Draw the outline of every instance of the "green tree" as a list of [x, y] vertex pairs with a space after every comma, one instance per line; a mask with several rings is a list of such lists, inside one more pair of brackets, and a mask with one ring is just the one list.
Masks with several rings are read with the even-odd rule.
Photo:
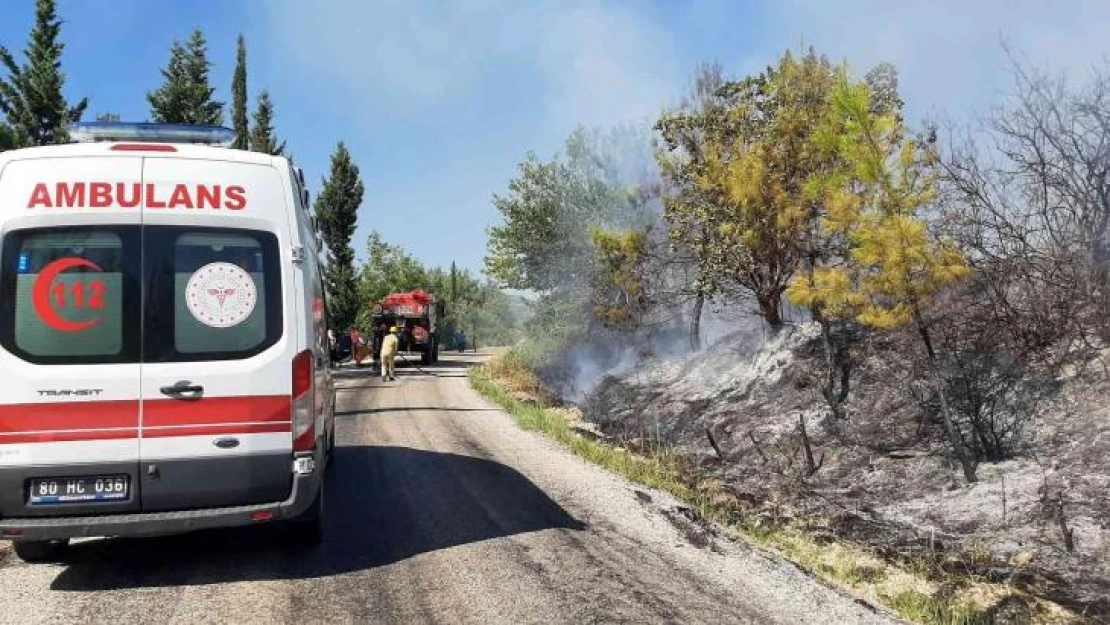
[[508, 194], [494, 196], [493, 203], [503, 217], [503, 224], [489, 228], [489, 252], [486, 259], [487, 274], [507, 288], [548, 292], [560, 288], [575, 288], [587, 285], [593, 274], [593, 247], [590, 235], [591, 228], [635, 222], [640, 216], [629, 210], [634, 194], [614, 183], [618, 176], [612, 148], [622, 138], [616, 135], [606, 136], [580, 128], [567, 139], [564, 156], [543, 164], [530, 152], [519, 166], [518, 176], [510, 182]]
[[264, 89], [259, 95], [254, 120], [254, 125], [250, 132], [250, 144], [253, 151], [259, 152], [276, 156], [285, 156], [286, 141], [279, 142], [276, 137], [273, 125], [274, 108], [268, 92]]
[[250, 133], [247, 108], [248, 96], [247, 83], [246, 50], [244, 36], [240, 34], [237, 40], [237, 58], [232, 83], [232, 122], [236, 137], [232, 147], [241, 150], [247, 150], [250, 146]]
[[710, 133], [721, 126], [725, 119], [726, 101], [719, 91], [725, 83], [721, 65], [714, 63], [700, 65], [696, 68], [691, 91], [678, 108], [665, 112], [654, 126], [663, 142], [656, 151], [656, 160], [663, 178], [662, 200], [672, 246], [680, 257], [686, 257], [688, 265], [692, 265], [692, 277], [685, 278], [686, 285], [680, 286], [680, 293], [692, 300], [689, 333], [690, 348], [695, 351], [700, 345], [700, 325], [705, 302], [720, 289], [709, 252], [716, 234], [701, 217], [712, 201], [697, 182], [705, 167], [706, 146]]
[[358, 314], [360, 323], [366, 324], [370, 313], [370, 304], [391, 293], [404, 292], [420, 289], [435, 292], [429, 283], [428, 273], [419, 261], [405, 252], [402, 247], [387, 243], [380, 233], [374, 231], [368, 236], [366, 245], [367, 259], [359, 271], [358, 298], [360, 308]]
[[787, 52], [773, 68], [739, 82], [726, 84], [720, 91], [728, 96], [726, 120], [708, 129], [703, 169], [697, 175], [697, 182], [710, 201], [696, 205], [674, 207], [693, 213], [678, 218], [712, 233], [703, 253], [708, 255], [711, 270], [720, 282], [737, 284], [755, 298], [762, 316], [773, 330], [782, 326], [781, 301], [787, 287], [807, 255], [821, 248], [819, 242], [806, 241], [812, 214], [812, 202], [805, 192], [810, 176], [831, 166], [828, 150], [817, 149], [812, 139], [823, 118], [834, 71], [830, 64], [811, 50], [799, 60]]
[[588, 275], [589, 253], [588, 227], [595, 219], [588, 204], [581, 201], [573, 174], [565, 164], [558, 161], [542, 163], [531, 153], [519, 166], [519, 176], [510, 182], [508, 195], [494, 195], [493, 204], [503, 216], [503, 225], [489, 227], [489, 253], [486, 259], [487, 271], [495, 279], [510, 288], [548, 292], [560, 286], [582, 283]]
[[79, 121], [87, 106], [87, 99], [82, 99], [71, 107], [62, 94], [66, 75], [61, 70], [61, 56], [65, 45], [58, 40], [62, 21], [57, 17], [55, 0], [37, 0], [34, 26], [30, 34], [30, 40], [25, 50], [26, 64], [20, 65], [6, 48], [0, 46], [0, 64], [8, 74], [6, 79], [0, 79], [0, 111], [5, 114], [7, 123], [0, 126], [0, 150], [23, 146], [49, 145], [68, 142], [67, 123]]
[[10, 126], [3, 122], [0, 122], [0, 152], [6, 151], [18, 147], [18, 143], [15, 131]]
[[617, 329], [639, 329], [648, 310], [645, 268], [648, 241], [647, 232], [640, 230], [609, 232], [595, 228], [591, 233], [598, 260], [598, 270], [594, 279], [592, 291], [594, 314], [605, 326]]
[[208, 61], [206, 39], [199, 29], [193, 31], [188, 43], [184, 45], [176, 41], [172, 44], [170, 61], [162, 71], [164, 82], [162, 86], [146, 95], [151, 106], [153, 119], [157, 122], [205, 125], [217, 125], [222, 123], [223, 103], [213, 100], [214, 89], [209, 82], [209, 74], [212, 64]]
[[391, 293], [412, 291], [420, 289], [433, 294], [444, 304], [445, 314], [439, 323], [441, 340], [444, 345], [450, 345], [456, 330], [462, 330], [472, 337], [480, 337], [484, 345], [503, 344], [510, 342], [515, 338], [517, 327], [508, 297], [493, 285], [483, 284], [467, 270], [460, 270], [452, 264], [452, 269], [427, 268], [400, 246], [388, 244], [380, 233], [372, 231], [367, 240], [367, 259], [359, 271], [358, 300], [360, 304], [358, 324], [369, 325], [372, 303]]
[[[825, 227], [826, 198], [819, 193], [822, 184], [840, 183], [844, 166], [835, 144], [826, 140], [830, 127], [830, 94], [839, 73], [828, 61], [811, 50], [799, 58], [786, 52], [775, 67], [728, 89], [737, 94], [729, 113], [738, 124], [738, 140], [722, 151], [711, 145], [705, 172], [700, 179], [711, 197], [725, 198], [729, 203], [725, 211], [710, 211], [725, 249], [711, 249], [724, 259], [730, 246], [743, 251], [720, 264], [726, 279], [734, 279], [754, 294], [766, 319], [779, 321], [779, 301], [791, 285], [813, 282], [815, 269], [836, 262], [843, 254], [843, 234]], [[843, 418], [843, 405], [848, 398], [851, 364], [846, 344], [838, 339], [841, 320], [825, 313], [823, 301], [788, 298], [808, 306], [813, 317], [821, 326], [827, 371], [820, 390], [835, 418]]]
[[327, 248], [328, 261], [325, 274], [329, 299], [329, 313], [332, 327], [343, 329], [350, 327], [355, 321], [360, 304], [358, 300], [358, 281], [354, 266], [354, 251], [350, 243], [357, 224], [357, 214], [364, 195], [364, 185], [360, 178], [359, 170], [343, 142], [339, 142], [335, 152], [332, 156], [329, 176], [324, 182], [315, 204], [315, 210], [320, 226], [322, 236]]

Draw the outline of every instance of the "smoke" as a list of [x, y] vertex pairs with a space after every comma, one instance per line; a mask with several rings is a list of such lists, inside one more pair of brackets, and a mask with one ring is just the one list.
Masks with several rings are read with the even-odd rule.
[[[740, 348], [743, 354], [754, 354], [764, 343], [775, 338], [748, 298], [712, 300], [703, 308], [698, 346], [693, 348], [690, 339], [690, 315], [692, 306], [687, 304], [676, 314], [669, 317], [657, 316], [651, 325], [633, 332], [597, 328], [570, 341], [539, 373], [545, 384], [563, 401], [582, 405], [606, 378], [624, 376], [665, 363], [676, 363], [694, 354], [724, 345]], [[784, 305], [784, 316], [788, 324], [802, 326], [810, 320], [805, 310]]]
[[[704, 303], [700, 316], [697, 342], [691, 340], [695, 297], [696, 265], [690, 253], [675, 249], [671, 243], [660, 194], [662, 177], [654, 154], [655, 138], [650, 126], [629, 124], [607, 130], [579, 129], [567, 141], [565, 159], [581, 185], [599, 185], [610, 192], [591, 197], [606, 197], [604, 205], [589, 213], [596, 225], [612, 231], [645, 230], [648, 234], [648, 250], [640, 269], [647, 305], [646, 311], [638, 307], [635, 328], [609, 329], [596, 319], [590, 298], [594, 292], [587, 277], [567, 271], [568, 283], [543, 296], [536, 306], [538, 317], [528, 333], [535, 342], [562, 343], [538, 372], [547, 386], [566, 402], [582, 403], [607, 377], [626, 375], [650, 363], [680, 359], [704, 349], [739, 330], [756, 344], [761, 344], [766, 335], [752, 303], [741, 298], [722, 296]], [[563, 256], [561, 261], [577, 267], [592, 267], [595, 260]], [[592, 244], [578, 248], [582, 254], [594, 254]]]

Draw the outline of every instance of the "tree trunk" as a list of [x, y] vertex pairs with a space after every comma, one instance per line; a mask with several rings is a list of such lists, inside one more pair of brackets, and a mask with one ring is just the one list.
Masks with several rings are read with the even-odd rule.
[[777, 291], [775, 293], [761, 294], [757, 296], [757, 300], [761, 315], [770, 328], [773, 334], [782, 328], [784, 324], [781, 313], [781, 293]]
[[936, 357], [928, 330], [920, 316], [919, 312], [915, 310], [914, 315], [915, 323], [925, 346], [928, 358], [931, 375], [941, 405], [942, 417], [946, 433], [963, 470], [965, 477], [969, 483], [977, 483], [976, 469], [973, 462], [968, 456], [962, 441], [957, 432], [948, 402]]
[[691, 351], [698, 351], [700, 348], [700, 326], [705, 297], [703, 292], [699, 290], [695, 299], [691, 318], [689, 338]]
[[849, 358], [843, 354], [839, 346], [834, 345], [832, 334], [831, 321], [824, 317], [819, 307], [814, 307], [811, 312], [813, 317], [820, 325], [822, 332], [822, 338], [825, 355], [826, 373], [826, 378], [821, 390], [835, 420], [844, 419], [843, 405], [846, 401], [850, 390], [850, 378], [851, 364]]

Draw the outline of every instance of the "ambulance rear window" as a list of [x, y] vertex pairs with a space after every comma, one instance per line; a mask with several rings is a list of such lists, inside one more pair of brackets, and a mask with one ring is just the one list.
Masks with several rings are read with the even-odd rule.
[[4, 238], [2, 262], [0, 268], [0, 341], [5, 349], [27, 361], [39, 364], [86, 364], [133, 362], [137, 360], [139, 336], [124, 330], [137, 324], [139, 316], [139, 290], [137, 279], [139, 262], [138, 227], [70, 227], [13, 231]]
[[144, 263], [147, 285], [144, 332], [144, 362], [210, 361], [242, 359], [258, 354], [278, 341], [282, 334], [281, 279], [277, 237], [269, 232], [212, 228], [154, 227], [144, 229]]

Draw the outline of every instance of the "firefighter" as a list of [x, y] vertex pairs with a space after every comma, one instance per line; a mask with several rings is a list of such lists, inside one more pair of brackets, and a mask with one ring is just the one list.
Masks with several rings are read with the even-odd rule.
[[381, 355], [381, 373], [383, 381], [395, 380], [394, 361], [398, 351], [398, 346], [399, 340], [398, 335], [400, 331], [398, 327], [395, 326], [390, 328], [390, 334], [385, 337], [382, 342]]

